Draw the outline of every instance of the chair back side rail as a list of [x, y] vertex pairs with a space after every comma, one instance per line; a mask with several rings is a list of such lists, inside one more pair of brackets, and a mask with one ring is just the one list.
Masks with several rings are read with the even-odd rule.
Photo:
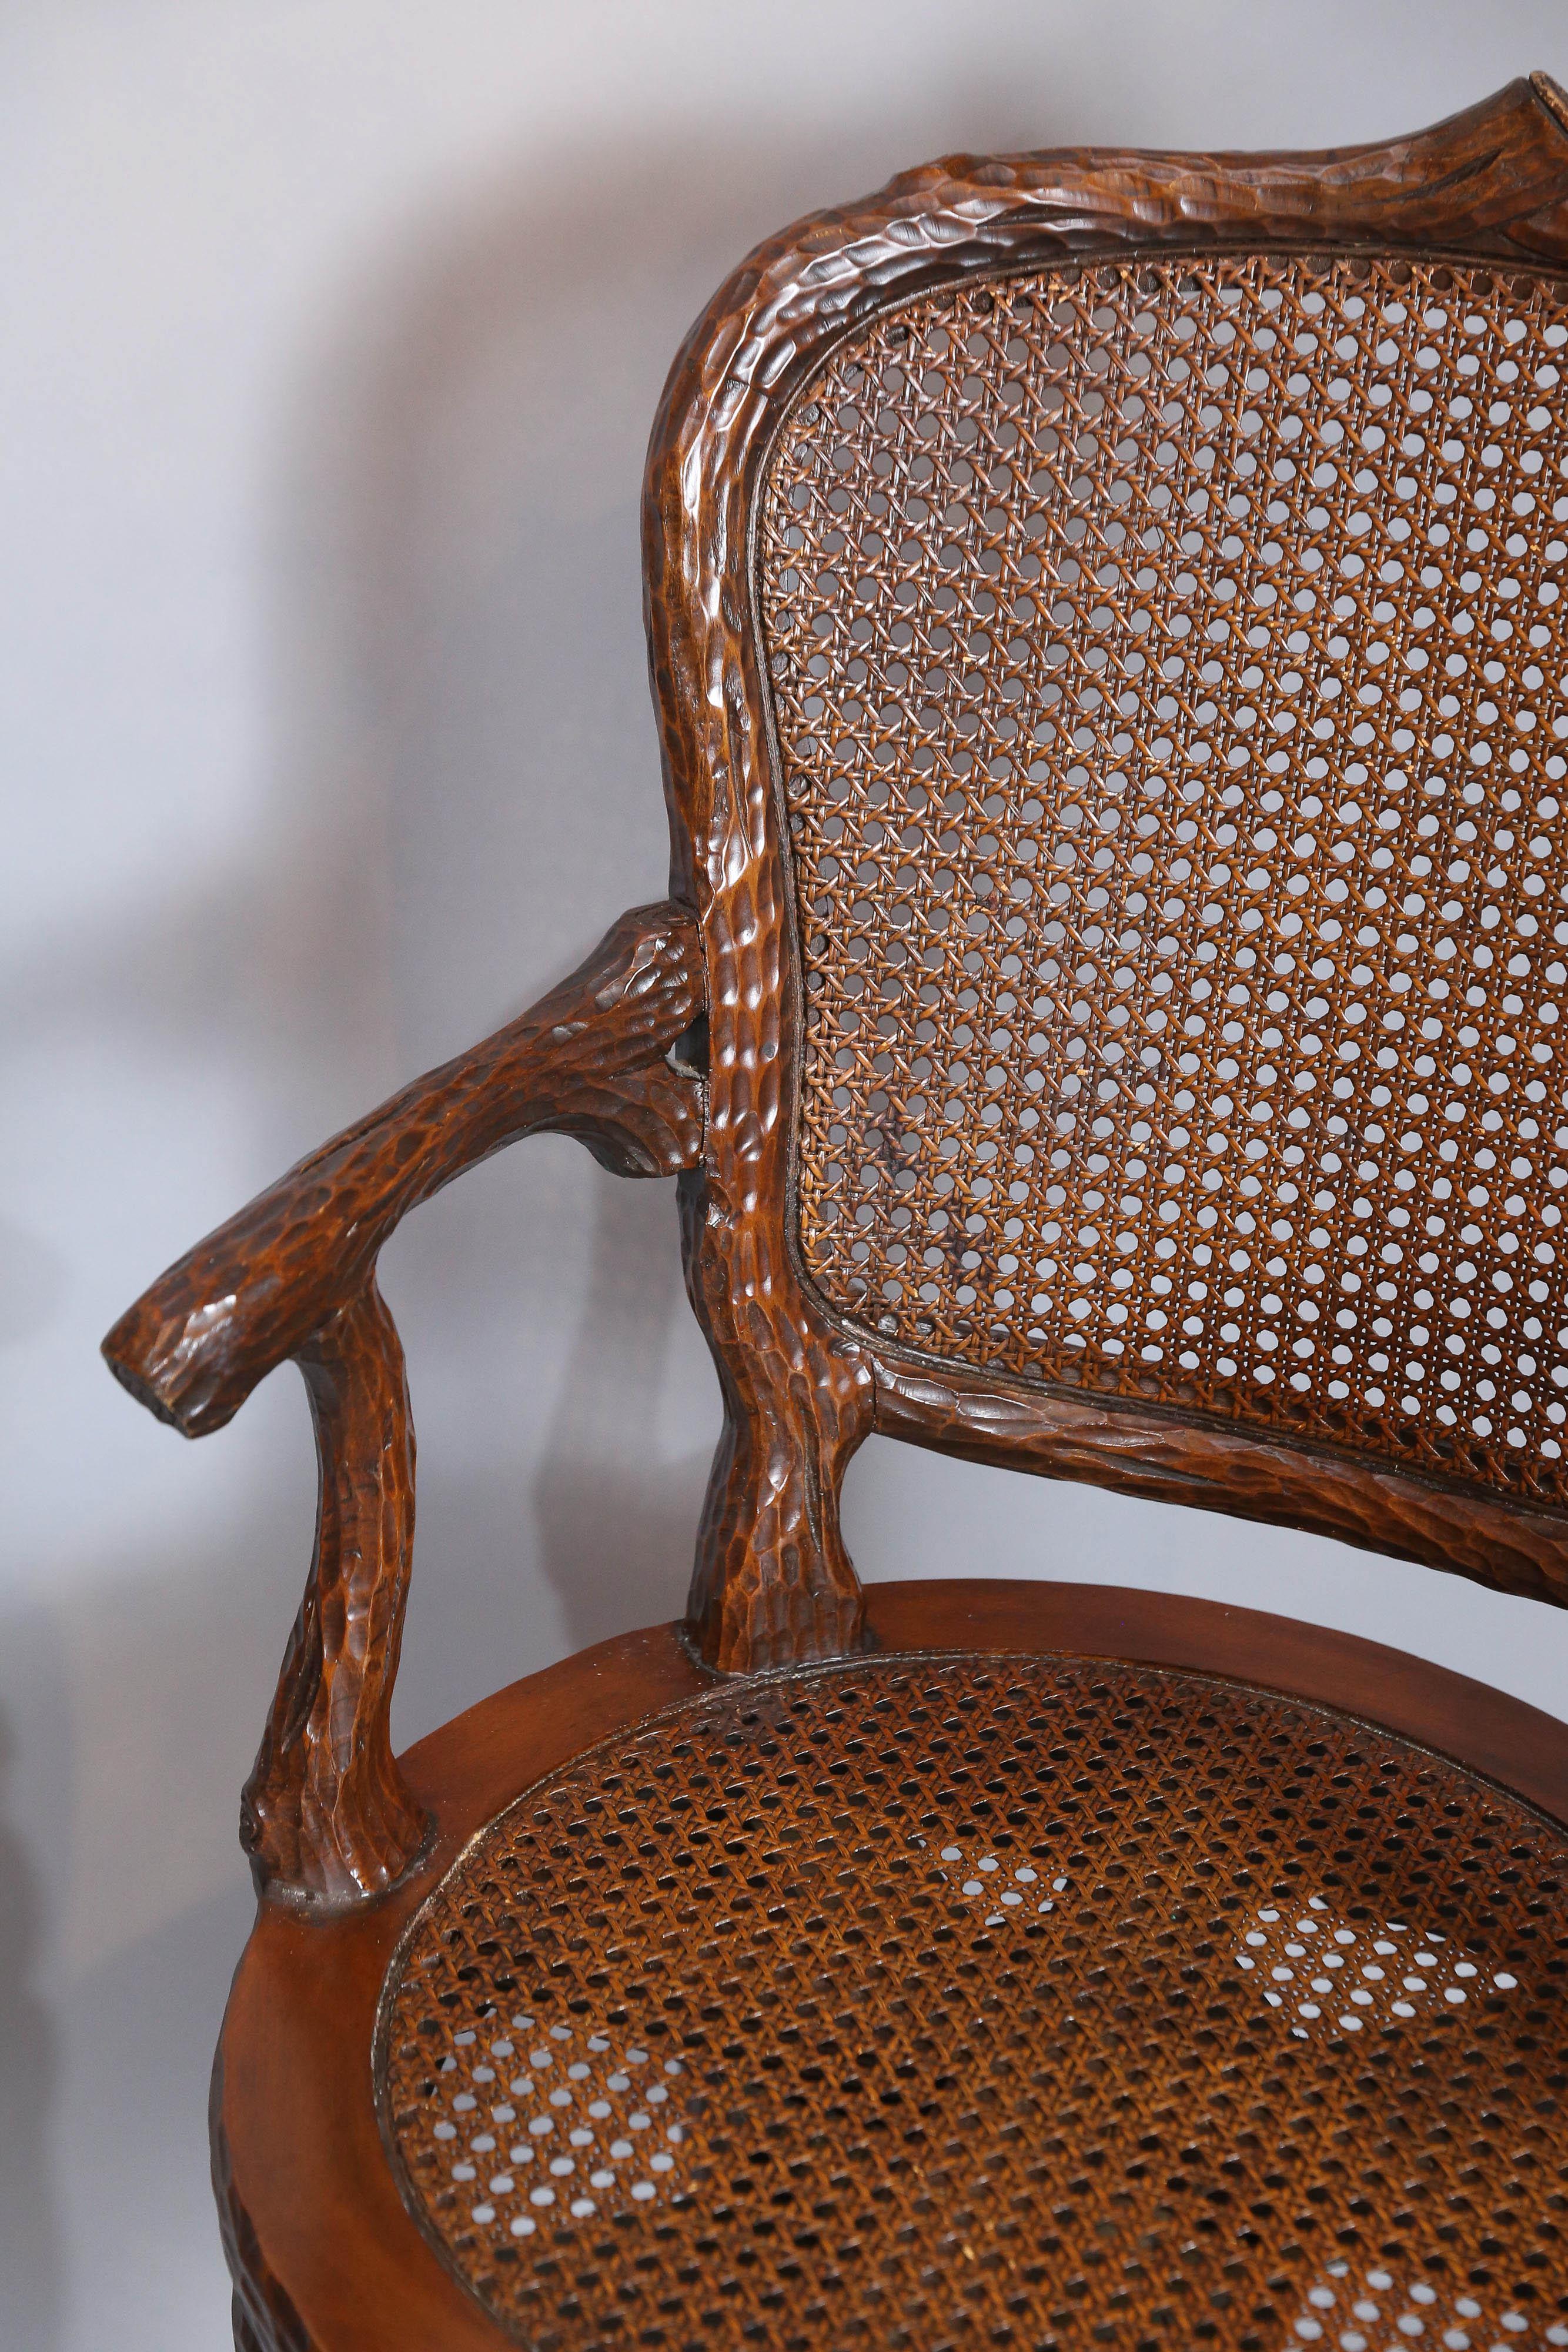
[[[874, 1207], [921, 1139], [898, 1112], [900, 1063], [917, 1052], [916, 1008], [891, 1008], [887, 1078], [821, 1014], [818, 992], [837, 982], [857, 929], [867, 936], [893, 897], [919, 895], [949, 850], [933, 821], [912, 826], [907, 893], [884, 797], [909, 785], [905, 750], [879, 780], [874, 760], [880, 699], [896, 622], [929, 631], [949, 586], [939, 566], [907, 577], [894, 604], [892, 541], [920, 483], [919, 383], [852, 391], [853, 367], [925, 303], [975, 310], [1024, 281], [1059, 280], [1064, 310], [1076, 278], [1100, 266], [1179, 281], [1182, 256], [1437, 256], [1534, 287], [1568, 265], [1568, 142], [1562, 93], [1538, 75], [1427, 131], [1381, 145], [1315, 155], [1191, 156], [1073, 152], [940, 161], [763, 245], [719, 292], [674, 364], [653, 436], [643, 510], [647, 617], [672, 822], [675, 886], [698, 908], [710, 981], [709, 1126], [702, 1169], [686, 1179], [688, 1286], [720, 1368], [728, 1426], [700, 1533], [690, 1627], [706, 1660], [725, 1670], [785, 1665], [837, 1653], [858, 1624], [856, 1590], [839, 1529], [837, 1487], [846, 1460], [873, 1427], [988, 1459], [1250, 1511], [1554, 1599], [1564, 1591], [1562, 1512], [1517, 1482], [1505, 1492], [1424, 1464], [1406, 1471], [1375, 1457], [1354, 1429], [1343, 1442], [1171, 1402], [1147, 1403], [1131, 1381], [1115, 1396], [1065, 1392], [1056, 1373], [967, 1360], [826, 1281], [818, 1171], [831, 1151], [835, 1047], [865, 1117], [838, 1155]], [[1016, 525], [1025, 484], [973, 483], [950, 519], [960, 599]], [[840, 729], [850, 814], [875, 811], [830, 888], [826, 801]], [[1007, 361], [999, 328], [975, 366], [968, 428], [1000, 413]], [[977, 790], [955, 824], [958, 863], [1001, 865]], [[804, 554], [786, 547], [785, 471], [807, 500]], [[947, 1027], [964, 972], [950, 960], [933, 980]], [[1041, 1024], [1060, 1028], [1071, 1007], [1065, 982]], [[929, 401], [939, 439], [962, 402]], [[1074, 348], [1090, 330], [1077, 312], [1060, 330]], [[1114, 471], [1109, 449], [1086, 462], [1092, 480]], [[829, 580], [844, 549], [865, 572]], [[1122, 622], [1131, 610], [1124, 585], [1105, 594]], [[955, 1134], [973, 1137], [975, 1091]]]
[[[873, 1431], [1008, 1465], [1312, 1528], [1561, 1601], [1568, 1590], [1556, 1490], [1495, 1446], [1406, 1463], [1390, 1454], [1392, 1423], [1270, 1419], [1252, 1391], [1227, 1398], [1122, 1376], [1103, 1350], [1095, 1378], [1071, 1378], [955, 1307], [963, 1244], [994, 1294], [1002, 1274], [969, 1162], [962, 1232], [926, 1160], [913, 1074], [926, 1010], [951, 1061], [968, 968], [928, 946], [927, 1005], [891, 985], [868, 1044], [864, 977], [850, 971], [924, 855], [912, 824], [901, 851], [873, 767], [867, 713], [854, 700], [891, 632], [932, 618], [913, 573], [894, 592], [869, 531], [894, 493], [915, 539], [918, 366], [900, 373], [886, 416], [848, 404], [816, 428], [876, 336], [946, 301], [977, 327], [974, 385], [953, 355], [932, 392], [928, 439], [1005, 405], [1006, 336], [978, 331], [1027, 281], [1036, 304], [1060, 299], [1065, 342], [1085, 360], [1073, 290], [1097, 268], [1179, 290], [1181, 270], [1264, 257], [1404, 257], [1530, 288], [1568, 270], [1568, 114], [1541, 75], [1410, 139], [1315, 156], [1103, 153], [946, 158], [761, 246], [719, 291], [672, 368], [653, 436], [644, 493], [644, 582], [653, 684], [672, 828], [672, 899], [624, 917], [582, 969], [507, 1030], [426, 1077], [305, 1161], [170, 1269], [109, 1335], [104, 1353], [124, 1384], [189, 1436], [219, 1428], [277, 1363], [299, 1362], [309, 1391], [322, 1475], [314, 1563], [244, 1810], [259, 1885], [314, 1905], [350, 1902], [383, 1891], [422, 1851], [425, 1825], [387, 1739], [413, 1521], [413, 1443], [400, 1347], [374, 1284], [379, 1247], [403, 1213], [485, 1155], [529, 1131], [577, 1134], [604, 1164], [628, 1175], [677, 1173], [687, 1288], [715, 1358], [726, 1420], [702, 1517], [687, 1626], [711, 1670], [747, 1674], [852, 1653], [864, 1640], [864, 1603], [839, 1519], [842, 1479], [856, 1447]], [[1016, 554], [1023, 471], [947, 452], [960, 584], [973, 610]], [[1004, 860], [983, 782], [954, 793], [952, 843], [939, 847], [968, 877]], [[930, 1313], [883, 1274], [906, 1258], [907, 1191], [928, 1179]], [[952, 1074], [954, 1149], [975, 1162], [978, 1093]], [[1082, 568], [1070, 531], [1052, 559], [1064, 614]], [[1149, 601], [1107, 563], [1103, 593], [1113, 619]], [[1035, 611], [1020, 661], [1038, 670], [1049, 631], [1081, 625]], [[1072, 1008], [1067, 971], [1040, 1019], [1061, 1031]], [[671, 1049], [706, 1020], [700, 1076]], [[832, 577], [844, 546], [872, 551], [865, 578]], [[1059, 1155], [1081, 1194], [1089, 1163], [1082, 1137]], [[1193, 690], [1171, 688], [1181, 725], [1197, 725]], [[843, 729], [849, 786], [825, 785]]]

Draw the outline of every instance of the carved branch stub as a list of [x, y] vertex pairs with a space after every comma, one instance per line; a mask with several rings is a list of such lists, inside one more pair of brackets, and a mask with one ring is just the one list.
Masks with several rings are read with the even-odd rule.
[[425, 1827], [394, 1761], [390, 1742], [390, 1705], [399, 1655], [411, 1561], [414, 1515], [414, 1444], [402, 1350], [394, 1323], [372, 1280], [314, 1337], [298, 1359], [309, 1398], [320, 1471], [315, 1555], [257, 1757], [242, 1799], [241, 1838], [259, 1883], [327, 1903], [380, 1893], [398, 1878], [417, 1853]]
[[309, 1397], [321, 1474], [314, 1559], [242, 1812], [242, 1837], [261, 1889], [323, 1906], [362, 1899], [392, 1885], [417, 1854], [425, 1828], [392, 1755], [388, 1717], [406, 1602], [414, 1515], [414, 1445], [400, 1340], [373, 1279], [377, 1253], [403, 1214], [467, 1167], [526, 1134], [548, 1129], [577, 1136], [603, 1165], [626, 1175], [661, 1176], [693, 1165], [702, 1148], [701, 1084], [665, 1057], [703, 1011], [702, 965], [690, 917], [666, 904], [623, 916], [580, 969], [509, 1027], [413, 1085], [308, 1158], [172, 1267], [115, 1326], [103, 1346], [111, 1369], [138, 1399], [188, 1436], [222, 1427], [264, 1375], [288, 1358], [299, 1364]]

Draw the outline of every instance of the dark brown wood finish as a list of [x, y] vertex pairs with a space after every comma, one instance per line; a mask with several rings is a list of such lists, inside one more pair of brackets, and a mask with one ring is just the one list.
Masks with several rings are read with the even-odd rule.
[[390, 1747], [390, 1709], [408, 1589], [414, 1512], [414, 1447], [401, 1343], [371, 1275], [364, 1287], [303, 1346], [297, 1358], [308, 1394], [319, 1466], [319, 1514], [313, 1560], [257, 1757], [241, 1800], [241, 1837], [259, 1885], [327, 1902], [377, 1892], [397, 1877], [418, 1849], [425, 1824], [403, 1784]]
[[[1568, 270], [1568, 121], [1562, 94], [1539, 76], [1413, 139], [1323, 155], [1201, 157], [1080, 152], [941, 161], [770, 241], [721, 290], [676, 359], [653, 433], [644, 509], [648, 630], [674, 842], [672, 902], [625, 916], [586, 965], [525, 1016], [324, 1147], [169, 1270], [105, 1341], [110, 1366], [141, 1402], [189, 1436], [220, 1428], [277, 1362], [298, 1361], [309, 1393], [322, 1475], [316, 1554], [245, 1806], [243, 1832], [263, 1899], [224, 2024], [212, 2103], [214, 2173], [243, 2352], [476, 2352], [508, 2340], [404, 2200], [376, 2033], [402, 1939], [465, 1848], [518, 1795], [587, 1750], [716, 1689], [716, 1675], [768, 1673], [777, 1692], [849, 1655], [1026, 1655], [1161, 1665], [1286, 1695], [1396, 1733], [1568, 1823], [1568, 1750], [1560, 1724], [1465, 1679], [1343, 1635], [1157, 1594], [988, 1581], [860, 1588], [839, 1528], [839, 1488], [852, 1452], [873, 1429], [970, 1457], [1314, 1529], [1545, 1600], [1568, 1601], [1562, 1514], [1336, 1447], [1122, 1396], [1068, 1391], [915, 1349], [829, 1300], [806, 1270], [798, 1183], [806, 975], [760, 607], [757, 511], [781, 428], [835, 351], [892, 306], [934, 291], [1115, 257], [1271, 254], [1416, 256], [1523, 273]], [[571, 1132], [619, 1173], [679, 1175], [688, 1289], [717, 1363], [726, 1422], [705, 1509], [687, 1622], [612, 1641], [500, 1693], [395, 1761], [387, 1737], [413, 1529], [413, 1443], [398, 1338], [374, 1285], [377, 1252], [402, 1216], [466, 1167], [527, 1132]]]
[[191, 1438], [222, 1428], [261, 1379], [310, 1339], [361, 1288], [386, 1239], [408, 1213], [467, 1169], [529, 1133], [566, 1132], [584, 1142], [601, 1164], [622, 1175], [663, 1176], [694, 1165], [701, 1154], [702, 1118], [698, 1087], [668, 1065], [667, 1051], [703, 1013], [702, 970], [690, 916], [667, 904], [624, 914], [581, 967], [510, 1025], [410, 1086], [306, 1159], [170, 1268], [116, 1324], [102, 1345], [110, 1370], [147, 1408]]
[[1469, 1577], [1493, 1589], [1563, 1605], [1568, 1600], [1568, 1564], [1560, 1519], [1474, 1493], [1460, 1496], [1417, 1478], [1268, 1437], [1184, 1423], [1178, 1416], [1073, 1394], [1042, 1394], [1002, 1381], [877, 1356], [877, 1429], [883, 1433], [991, 1465], [1113, 1486], [1124, 1493], [1281, 1524]]
[[1520, 1590], [1557, 1596], [1563, 1585], [1561, 1520], [1437, 1482], [1362, 1471], [1340, 1451], [1258, 1440], [1122, 1399], [1094, 1405], [922, 1360], [855, 1327], [828, 1307], [802, 1272], [789, 1178], [799, 1093], [800, 956], [749, 559], [758, 488], [779, 420], [835, 345], [892, 303], [939, 285], [1104, 256], [1225, 248], [1436, 253], [1526, 268], [1568, 264], [1568, 152], [1561, 93], [1538, 75], [1414, 138], [1323, 155], [1170, 156], [1081, 152], [940, 162], [902, 178], [868, 201], [819, 215], [758, 249], [713, 300], [672, 371], [654, 433], [644, 505], [648, 624], [674, 834], [674, 889], [698, 906], [709, 974], [711, 1061], [708, 1142], [701, 1172], [685, 1180], [688, 1285], [720, 1368], [727, 1420], [703, 1521], [690, 1618], [704, 1657], [730, 1671], [822, 1655], [854, 1640], [856, 1590], [838, 1528], [837, 1485], [845, 1461], [871, 1427], [962, 1453], [1322, 1529]]
[[[383, 2151], [368, 2052], [388, 1967], [420, 1906], [476, 1832], [557, 1765], [709, 1688], [676, 1625], [621, 1636], [509, 1687], [423, 1740], [402, 1759], [413, 1794], [436, 1825], [421, 1867], [383, 1900], [320, 1924], [284, 1906], [265, 1904], [234, 1986], [214, 2086], [214, 2169], [229, 2251], [256, 2341], [268, 2352], [469, 2352], [507, 2341], [454, 2276], [404, 2207]], [[982, 1580], [872, 1586], [866, 1592], [869, 1638], [886, 1655], [946, 1652], [1102, 1657], [1190, 1668], [1343, 1709], [1469, 1765], [1559, 1820], [1568, 1820], [1568, 1749], [1560, 1723], [1466, 1678], [1348, 1635], [1243, 1611], [1136, 1591]]]
[[113, 1328], [103, 1345], [111, 1370], [142, 1403], [190, 1437], [222, 1427], [261, 1379], [288, 1357], [302, 1367], [318, 1441], [320, 1488], [314, 1560], [241, 1818], [258, 1886], [318, 1905], [360, 1898], [395, 1882], [419, 1847], [423, 1820], [392, 1759], [387, 1726], [406, 1598], [414, 1512], [414, 1447], [400, 1343], [373, 1277], [379, 1250], [404, 1214], [468, 1167], [530, 1132], [569, 1132], [620, 1174], [659, 1176], [693, 1164], [702, 1148], [700, 1083], [665, 1057], [702, 1013], [702, 971], [690, 919], [671, 907], [647, 907], [624, 915], [585, 964], [507, 1028], [415, 1083], [308, 1159], [172, 1267]]

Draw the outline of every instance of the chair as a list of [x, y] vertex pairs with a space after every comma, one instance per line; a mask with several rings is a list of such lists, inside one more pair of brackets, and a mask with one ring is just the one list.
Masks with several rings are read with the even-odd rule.
[[[763, 246], [718, 293], [676, 359], [654, 429], [644, 503], [648, 629], [674, 848], [670, 901], [636, 910], [536, 1010], [324, 1147], [169, 1270], [104, 1343], [131, 1393], [189, 1436], [217, 1429], [285, 1357], [304, 1370], [322, 1473], [316, 1556], [242, 1811], [259, 1914], [233, 1989], [213, 2084], [213, 2156], [240, 2346], [271, 2352], [651, 2347], [1385, 2347], [1568, 2345], [1568, 1737], [1555, 1721], [1457, 1675], [1351, 1637], [1195, 1601], [994, 1579], [860, 1588], [838, 1527], [844, 1465], [873, 1429], [972, 1458], [1305, 1528], [1560, 1604], [1568, 1599], [1568, 1119], [1563, 523], [1568, 515], [1568, 100], [1540, 75], [1414, 139], [1318, 155], [1199, 157], [1080, 152], [941, 161]], [[413, 1529], [413, 1448], [397, 1335], [375, 1286], [376, 1252], [402, 1214], [478, 1159], [533, 1130], [570, 1132], [622, 1174], [677, 1175], [689, 1292], [716, 1360], [725, 1410], [685, 1623], [629, 1633], [514, 1685], [394, 1760], [387, 1737]]]

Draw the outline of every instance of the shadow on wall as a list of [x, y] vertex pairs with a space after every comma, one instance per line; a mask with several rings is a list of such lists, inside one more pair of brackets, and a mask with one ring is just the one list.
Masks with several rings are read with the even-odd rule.
[[[413, 1070], [483, 1033], [573, 963], [621, 907], [663, 888], [667, 849], [643, 639], [638, 508], [644, 446], [665, 371], [693, 316], [757, 236], [982, 122], [1015, 120], [946, 89], [922, 121], [773, 144], [733, 139], [594, 152], [502, 184], [419, 247], [402, 231], [395, 265], [330, 321], [281, 460], [272, 687], [277, 785], [243, 870], [186, 877], [96, 935], [90, 958], [52, 950], [19, 977], [23, 1026], [42, 1043], [81, 1041], [162, 1081], [150, 1120], [197, 1119], [225, 1064], [263, 1109], [242, 1150], [259, 1183]], [[480, 1172], [412, 1223], [398, 1269], [430, 1479], [421, 1502], [513, 1607], [519, 1566], [531, 1561], [560, 1600], [566, 1646], [680, 1605], [717, 1412], [714, 1379], [683, 1303], [672, 1185], [621, 1183], [554, 1139]], [[264, 1665], [246, 1645], [246, 1748], [261, 1721], [308, 1559], [308, 1420], [290, 1374], [246, 1409], [247, 1432], [288, 1462], [283, 1491], [240, 1495], [179, 1574], [150, 1576], [140, 1539], [105, 1558], [82, 1589], [109, 1595], [128, 1668], [116, 1703], [126, 1726], [162, 1702], [137, 1684], [137, 1651], [157, 1628], [157, 1688], [210, 1686], [217, 1617], [273, 1618]], [[504, 1482], [530, 1388], [531, 1481]], [[104, 1323], [156, 1265], [132, 1263], [99, 1307]], [[14, 1938], [39, 1932], [22, 1887], [5, 1921]], [[164, 1586], [206, 1594], [207, 1608], [165, 1611]], [[183, 1769], [201, 1786], [212, 1761], [196, 1745]], [[95, 1365], [109, 1412], [133, 1412]], [[484, 1609], [465, 1611], [464, 1646], [484, 1631]], [[228, 1723], [235, 1676], [225, 1675], [214, 1709]], [[124, 1140], [126, 1185], [137, 1184], [135, 1135]]]
[[[698, 159], [674, 147], [498, 188], [405, 268], [376, 307], [385, 324], [335, 352], [332, 425], [313, 401], [304, 424], [314, 454], [294, 503], [312, 521], [303, 562], [281, 580], [293, 644], [284, 668], [324, 700], [303, 710], [291, 791], [314, 803], [337, 789], [335, 773], [377, 783], [388, 890], [389, 962], [400, 1074], [461, 1048], [571, 968], [623, 906], [661, 895], [669, 856], [643, 634], [638, 504], [646, 437], [667, 366], [694, 312], [747, 244], [799, 200], [770, 186], [767, 160], [731, 150]], [[427, 1727], [491, 1686], [614, 1630], [680, 1612], [717, 1412], [712, 1370], [686, 1334], [672, 1184], [618, 1182], [573, 1145], [550, 1138], [471, 1176], [413, 1222], [387, 1254], [385, 1284], [404, 1335], [420, 1442], [419, 1536], [396, 1736]]]
[[[601, 1181], [586, 1298], [556, 1402], [544, 1460], [533, 1487], [545, 1576], [559, 1596], [573, 1649], [646, 1622], [683, 1612], [712, 1448], [704, 1445], [671, 1459], [650, 1456], [645, 1428], [652, 1399], [670, 1359], [673, 1328], [686, 1313], [669, 1184], [623, 1183], [605, 1175]], [[713, 1379], [694, 1330], [690, 1352], [698, 1379], [706, 1386]]]
[[[109, 2308], [123, 2352], [214, 2340], [227, 2303], [207, 2177], [205, 2108], [212, 2050], [254, 1898], [236, 1838], [238, 1790], [252, 1756], [298, 1591], [308, 1531], [305, 1479], [240, 1491], [230, 1526], [218, 1521], [193, 1545], [128, 1535], [108, 1570], [72, 1578], [57, 1604], [5, 1619], [6, 1718], [0, 1718], [0, 2345], [40, 2352], [99, 2341]], [[304, 1442], [304, 1401], [273, 1393], [256, 1410]]]
[[52, 2194], [49, 2115], [58, 2071], [55, 2026], [43, 1998], [40, 1972], [43, 1957], [43, 1896], [40, 1880], [5, 1810], [16, 1752], [15, 1738], [0, 1717], [0, 2335], [5, 2342], [46, 2352], [57, 2342], [60, 2310], [60, 2242]]
[[[284, 676], [305, 682], [289, 791], [310, 805], [375, 781], [363, 806], [382, 811], [399, 1074], [457, 1050], [570, 968], [622, 906], [659, 895], [669, 857], [642, 630], [639, 501], [646, 441], [667, 368], [691, 320], [753, 242], [812, 205], [855, 192], [939, 140], [936, 120], [891, 148], [862, 142], [623, 149], [493, 191], [383, 288], [371, 332], [335, 338], [327, 388], [308, 397], [300, 438], [311, 453], [293, 494], [309, 533], [279, 583], [288, 618]], [[425, 1727], [500, 1680], [624, 1626], [679, 1613], [717, 1420], [716, 1382], [686, 1324], [671, 1186], [618, 1183], [567, 1145], [534, 1143], [420, 1214], [387, 1254], [387, 1287], [405, 1338], [420, 1443], [419, 1539], [397, 1737]], [[364, 890], [372, 861], [365, 850], [340, 878]]]
[[[188, 877], [96, 940], [91, 962], [53, 954], [23, 977], [30, 1034], [90, 1048], [142, 1082], [147, 1121], [199, 1120], [227, 1085], [261, 1113], [236, 1150], [261, 1182], [404, 1077], [493, 1026], [573, 963], [622, 906], [660, 893], [667, 853], [642, 633], [638, 505], [643, 449], [665, 371], [691, 319], [752, 241], [815, 203], [859, 191], [909, 157], [951, 145], [988, 112], [937, 92], [922, 121], [768, 149], [756, 142], [592, 153], [493, 194], [332, 330], [315, 381], [301, 385], [274, 591], [277, 787], [243, 872]], [[223, 1513], [172, 1568], [130, 1538], [78, 1580], [82, 1610], [61, 1620], [73, 1680], [32, 1848], [0, 1821], [0, 2097], [4, 2097], [0, 2292], [11, 2339], [46, 2352], [60, 2340], [68, 2243], [51, 2197], [50, 2144], [60, 2134], [62, 2180], [99, 2177], [106, 2127], [96, 2093], [111, 2074], [124, 2111], [113, 2137], [145, 2233], [122, 2284], [120, 2337], [133, 2350], [171, 2342], [170, 2287], [216, 2313], [225, 2296], [214, 2231], [205, 2272], [176, 2224], [205, 2206], [201, 2086], [247, 1904], [233, 1812], [308, 1560], [307, 1417], [290, 1375], [287, 1406], [247, 1409], [247, 1460], [267, 1475], [225, 1484]], [[391, 1256], [420, 1422], [423, 1469], [410, 1673], [423, 1723], [563, 1650], [680, 1610], [717, 1416], [716, 1385], [682, 1297], [672, 1186], [618, 1183], [556, 1140], [483, 1172], [414, 1222]], [[73, 1979], [45, 1954], [41, 1863], [96, 1804], [99, 1843], [69, 1860], [69, 1906], [96, 1962]], [[134, 1263], [100, 1309], [104, 1324], [157, 1266]], [[137, 2132], [152, 2113], [163, 2153], [149, 2170]], [[132, 1880], [140, 1908], [122, 1936], [114, 1926]], [[183, 1954], [178, 2001], [169, 1999], [169, 1952]], [[140, 1140], [120, 1137], [131, 1187]]]

